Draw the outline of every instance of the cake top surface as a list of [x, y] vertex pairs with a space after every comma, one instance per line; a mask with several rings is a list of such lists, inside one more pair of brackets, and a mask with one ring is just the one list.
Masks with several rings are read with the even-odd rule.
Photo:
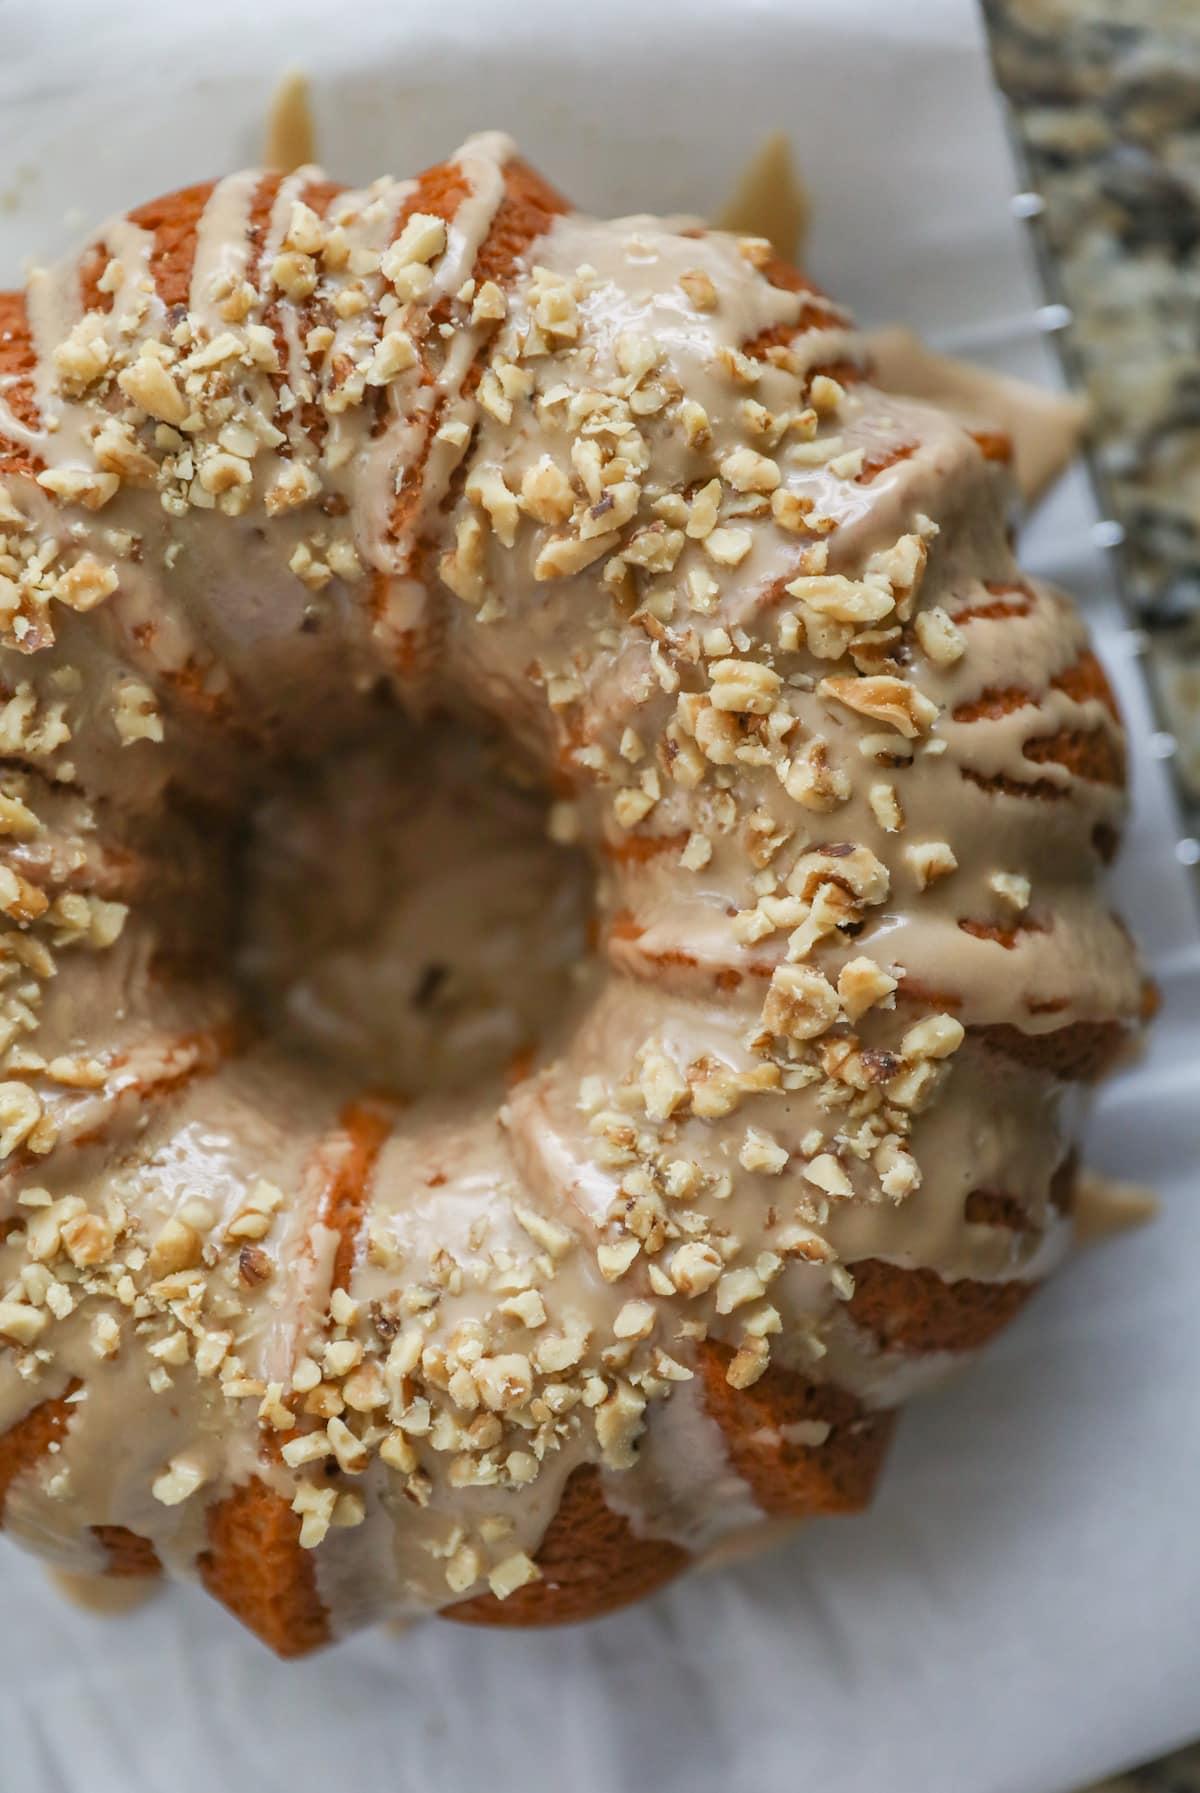
[[[255, 1469], [289, 1490], [309, 1544], [366, 1522], [371, 1503], [325, 1472], [399, 1474], [413, 1507], [397, 1578], [422, 1600], [520, 1585], [567, 1473], [582, 1460], [633, 1472], [652, 1403], [685, 1409], [699, 1345], [727, 1347], [729, 1383], [750, 1388], [777, 1354], [883, 1405], [909, 1370], [871, 1327], [854, 1266], [876, 1262], [960, 1282], [1032, 1278], [1063, 1243], [1054, 1192], [1064, 1087], [1096, 1066], [1139, 1012], [1140, 980], [1126, 936], [1096, 895], [1096, 873], [1122, 817], [1120, 729], [1081, 624], [1059, 593], [1019, 577], [1006, 534], [1003, 445], [924, 404], [876, 389], [848, 318], [752, 239], [705, 232], [695, 221], [573, 215], [489, 134], [420, 179], [345, 192], [309, 167], [281, 180], [249, 171], [109, 223], [80, 260], [33, 274], [4, 371], [6, 732], [20, 764], [2, 795], [15, 862], [4, 889], [11, 1002], [0, 1143], [25, 1184], [4, 1250], [0, 1419], [20, 1417], [34, 1389], [79, 1399], [54, 1508], [64, 1538], [107, 1474], [167, 1560], [194, 1560], [206, 1503]], [[606, 971], [563, 1047], [496, 1104], [414, 1121], [259, 1042], [229, 1061], [239, 996], [220, 974], [174, 986], [159, 975], [164, 939], [219, 960], [232, 861], [215, 846], [208, 876], [193, 816], [241, 815], [280, 755], [320, 754], [332, 767], [380, 687], [418, 726], [498, 727], [556, 791], [551, 831], [592, 851]], [[689, 1540], [745, 1509], [721, 1476], [672, 1499]], [[140, 903], [104, 859], [152, 847]], [[118, 1429], [138, 1448], [114, 1471], [99, 1446]]]

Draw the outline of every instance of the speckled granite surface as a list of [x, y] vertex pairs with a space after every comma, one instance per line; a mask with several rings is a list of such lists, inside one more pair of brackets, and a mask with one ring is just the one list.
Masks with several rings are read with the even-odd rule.
[[[1127, 588], [1146, 624], [1165, 716], [1178, 741], [1180, 778], [1200, 806], [1200, 0], [983, 0], [997, 76], [1009, 99], [1031, 186], [1046, 202], [1036, 227], [1061, 296], [1075, 317], [1065, 345], [1094, 408], [1094, 462], [1105, 508], [1127, 531], [1121, 555]], [[1200, 1745], [1094, 1788], [1087, 1793], [1200, 1793]]]
[[997, 75], [1012, 104], [1032, 186], [1047, 202], [1036, 227], [1075, 319], [1066, 344], [1095, 408], [1095, 460], [1106, 508], [1128, 532], [1122, 554], [1127, 588], [1152, 633], [1152, 659], [1170, 724], [1180, 743], [1180, 775], [1200, 805], [1200, 0], [984, 0]]
[[1200, 1746], [1178, 1753], [1158, 1763], [1087, 1790], [1087, 1793], [1196, 1793], [1200, 1788]]

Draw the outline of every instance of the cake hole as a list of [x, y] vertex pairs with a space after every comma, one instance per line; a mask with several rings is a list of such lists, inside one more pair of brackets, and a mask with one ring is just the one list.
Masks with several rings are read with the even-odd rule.
[[569, 1024], [589, 986], [593, 873], [582, 851], [554, 843], [547, 834], [548, 797], [504, 758], [498, 741], [451, 721], [394, 726], [386, 732], [309, 763], [299, 758], [280, 770], [251, 812], [242, 849], [239, 975], [254, 1010], [273, 1038], [291, 1053], [325, 1060], [369, 1088], [411, 1098], [496, 1085], [523, 1073]]

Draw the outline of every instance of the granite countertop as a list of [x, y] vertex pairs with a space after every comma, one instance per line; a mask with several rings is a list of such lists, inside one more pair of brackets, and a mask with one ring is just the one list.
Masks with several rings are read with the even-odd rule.
[[1009, 99], [1031, 186], [1046, 202], [1035, 228], [1061, 295], [1074, 316], [1064, 346], [1093, 408], [1092, 459], [1106, 512], [1126, 530], [1120, 555], [1127, 591], [1148, 634], [1151, 666], [1168, 726], [1178, 740], [1178, 769], [1185, 794], [1200, 809], [1200, 9], [1194, 0], [984, 0], [997, 76]]
[[1086, 1790], [1086, 1793], [1196, 1793], [1200, 1788], [1200, 1745], [1177, 1753], [1161, 1761]]
[[[1176, 760], [1183, 795], [1200, 809], [1200, 7], [1195, 0], [983, 0], [997, 78], [1007, 97], [1031, 189], [1045, 201], [1036, 225], [1051, 281], [1073, 316], [1063, 348], [1091, 403], [1093, 465], [1104, 509], [1126, 532], [1120, 555], [1126, 590], [1147, 633], [1150, 667], [1166, 722], [1178, 745]], [[1094, 1788], [1087, 1793], [1200, 1793], [1200, 1745]]]

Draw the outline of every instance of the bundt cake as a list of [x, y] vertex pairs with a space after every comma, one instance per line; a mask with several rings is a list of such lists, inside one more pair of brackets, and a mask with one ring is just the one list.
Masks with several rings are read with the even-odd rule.
[[1021, 1307], [1068, 1241], [1077, 1096], [1139, 1026], [1143, 990], [1130, 940], [1097, 891], [1123, 816], [1123, 738], [1108, 685], [1069, 602], [1016, 570], [1009, 544], [1007, 442], [877, 388], [846, 314], [756, 240], [644, 215], [603, 223], [578, 214], [491, 134], [419, 177], [348, 192], [311, 167], [197, 185], [110, 221], [81, 255], [0, 297], [0, 905], [4, 909], [0, 1172], [0, 1510], [7, 1533], [67, 1572], [196, 1577], [277, 1652], [294, 1656], [387, 1614], [521, 1625], [597, 1615], [645, 1593], [763, 1521], [854, 1510], [869, 1498], [899, 1402], [981, 1348]]

